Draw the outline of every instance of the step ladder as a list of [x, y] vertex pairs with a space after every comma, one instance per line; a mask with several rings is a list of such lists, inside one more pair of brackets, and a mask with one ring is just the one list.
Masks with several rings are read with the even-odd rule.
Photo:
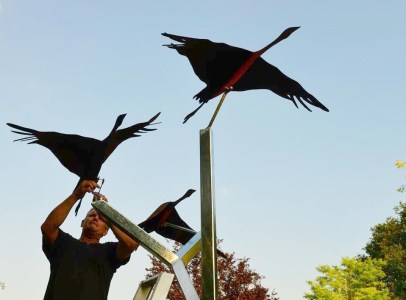
[[163, 272], [159, 274], [140, 282], [138, 289], [133, 299], [134, 300], [167, 300], [167, 295], [170, 289], [172, 282], [174, 278], [174, 274]]

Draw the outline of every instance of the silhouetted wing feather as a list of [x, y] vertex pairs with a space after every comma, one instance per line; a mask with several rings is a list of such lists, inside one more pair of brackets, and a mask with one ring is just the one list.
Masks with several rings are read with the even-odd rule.
[[108, 158], [115, 149], [124, 141], [130, 138], [141, 136], [139, 134], [157, 130], [154, 128], [146, 128], [149, 126], [154, 125], [153, 123], [158, 117], [161, 114], [159, 113], [152, 117], [149, 121], [136, 124], [129, 127], [112, 132], [103, 142], [106, 143], [106, 146], [104, 154], [104, 162]]
[[257, 60], [246, 73], [237, 83], [234, 87], [234, 91], [242, 91], [254, 89], [268, 89], [280, 96], [293, 102], [297, 106], [295, 100], [298, 100], [306, 109], [311, 110], [306, 106], [305, 102], [309, 104], [317, 107], [328, 112], [328, 109], [312, 95], [305, 90], [298, 82], [290, 78], [284, 74], [277, 68], [270, 64], [260, 57]]

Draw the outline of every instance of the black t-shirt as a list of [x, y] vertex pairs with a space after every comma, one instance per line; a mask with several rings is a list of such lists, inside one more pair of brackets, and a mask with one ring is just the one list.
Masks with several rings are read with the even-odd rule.
[[110, 283], [114, 273], [120, 266], [126, 264], [129, 259], [120, 263], [116, 256], [116, 242], [108, 242], [100, 244], [89, 244], [83, 243], [59, 229], [58, 237], [50, 246], [43, 236], [42, 249], [50, 263], [50, 275], [44, 300], [107, 300]]

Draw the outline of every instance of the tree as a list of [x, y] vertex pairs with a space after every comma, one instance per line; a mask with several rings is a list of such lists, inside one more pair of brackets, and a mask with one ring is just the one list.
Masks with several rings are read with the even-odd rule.
[[[249, 258], [237, 259], [233, 253], [225, 253], [227, 258], [218, 258], [218, 285], [219, 291], [218, 300], [278, 300], [277, 294], [273, 291], [269, 296], [269, 289], [262, 286], [261, 281], [264, 277], [249, 268]], [[198, 295], [201, 296], [201, 285], [202, 281], [200, 275], [201, 257], [200, 253], [188, 263], [187, 269]], [[149, 278], [162, 272], [174, 273], [163, 264], [157, 258], [150, 256], [152, 265], [151, 268], [146, 268], [147, 273], [146, 278]], [[176, 278], [175, 278], [168, 295], [169, 299], [174, 300], [180, 300], [185, 299]], [[182, 246], [175, 242], [174, 249], [176, 251]]]
[[[366, 253], [372, 258], [382, 259], [387, 263], [383, 269], [386, 275], [385, 280], [388, 286], [393, 299], [406, 299], [406, 203], [400, 202], [400, 204], [394, 208], [397, 217], [391, 217], [387, 218], [385, 223], [377, 225], [371, 228], [372, 236], [365, 248]], [[406, 163], [405, 162], [398, 160], [394, 163], [397, 168], [406, 168]], [[406, 185], [401, 185], [398, 189], [399, 192], [404, 193], [406, 192]]]
[[306, 282], [310, 285], [311, 292], [304, 295], [305, 299], [330, 300], [383, 300], [390, 299], [389, 295], [389, 291], [382, 279], [386, 276], [382, 269], [386, 263], [382, 260], [367, 258], [363, 259], [351, 258], [342, 258], [341, 266], [334, 266], [322, 265], [316, 268], [323, 275], [318, 277], [313, 281]]
[[393, 299], [406, 299], [406, 203], [400, 203], [394, 210], [398, 216], [397, 218], [391, 217], [387, 218], [386, 222], [382, 224], [379, 224], [371, 228], [372, 236], [365, 248], [367, 255], [372, 258], [381, 259], [386, 262], [386, 264], [383, 269], [386, 275], [384, 279], [388, 286]]

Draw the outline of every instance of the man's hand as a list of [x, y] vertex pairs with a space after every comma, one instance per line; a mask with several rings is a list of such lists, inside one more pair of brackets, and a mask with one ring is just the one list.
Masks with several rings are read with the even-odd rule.
[[93, 202], [100, 200], [107, 202], [108, 202], [108, 199], [102, 194], [97, 192], [93, 192]]
[[72, 194], [55, 208], [48, 216], [43, 224], [42, 223], [41, 230], [43, 235], [46, 239], [47, 244], [52, 244], [56, 239], [58, 235], [60, 226], [65, 220], [71, 209], [76, 202], [80, 199], [84, 197], [87, 192], [92, 192], [100, 186], [94, 181], [86, 180], [82, 181]]
[[[93, 198], [92, 202], [98, 201], [101, 200], [106, 202], [107, 204], [108, 200], [103, 194], [97, 192], [93, 192]], [[108, 221], [105, 217], [98, 213], [100, 219], [101, 218], [109, 227], [111, 226]]]
[[86, 193], [89, 192], [93, 192], [96, 188], [100, 188], [100, 186], [94, 181], [89, 180], [85, 180], [80, 183], [80, 184], [75, 190], [73, 193], [73, 197], [74, 196], [78, 199], [79, 199], [83, 198]]

